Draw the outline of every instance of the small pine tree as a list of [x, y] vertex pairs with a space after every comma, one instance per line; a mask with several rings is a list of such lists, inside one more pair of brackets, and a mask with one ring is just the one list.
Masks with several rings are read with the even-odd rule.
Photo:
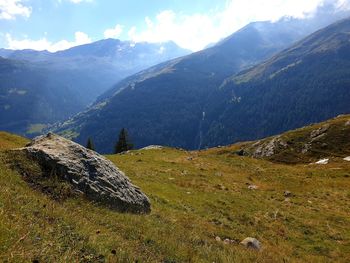
[[86, 148], [91, 150], [95, 151], [95, 149], [94, 144], [91, 138], [89, 137], [88, 139]]
[[133, 149], [133, 145], [129, 140], [127, 130], [124, 128], [122, 128], [119, 134], [118, 142], [116, 143], [115, 148], [115, 153], [119, 153]]

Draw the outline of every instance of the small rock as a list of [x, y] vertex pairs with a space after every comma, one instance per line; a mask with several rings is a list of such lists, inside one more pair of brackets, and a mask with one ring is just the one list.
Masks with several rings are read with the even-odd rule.
[[224, 244], [230, 244], [231, 242], [231, 240], [226, 238], [224, 241]]
[[215, 239], [217, 242], [221, 242], [221, 238], [218, 236], [216, 236]]
[[346, 157], [342, 160], [346, 161], [349, 161], [350, 163], [350, 156]]
[[318, 161], [315, 163], [318, 164], [324, 165], [328, 164], [329, 160], [330, 159], [322, 159]]
[[247, 248], [258, 250], [262, 249], [261, 248], [261, 245], [259, 241], [256, 238], [248, 237], [246, 238], [242, 241], [239, 243], [245, 246]]
[[248, 189], [253, 190], [259, 189], [258, 188], [258, 186], [256, 185], [250, 185], [249, 184]]
[[284, 190], [284, 196], [287, 197], [292, 197], [293, 195], [290, 191], [286, 190], [285, 192]]
[[290, 198], [285, 198], [284, 202], [285, 201], [286, 202], [290, 202]]
[[232, 244], [238, 244], [239, 242], [239, 240], [237, 240], [231, 239], [230, 242]]
[[345, 125], [346, 126], [350, 126], [350, 120], [346, 122]]

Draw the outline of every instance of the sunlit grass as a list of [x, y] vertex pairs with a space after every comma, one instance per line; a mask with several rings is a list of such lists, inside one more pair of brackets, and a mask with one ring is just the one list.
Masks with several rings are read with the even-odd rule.
[[[92, 203], [82, 198], [70, 198], [60, 202], [54, 201], [47, 196], [30, 188], [17, 173], [5, 167], [4, 161], [0, 161], [0, 261], [20, 262], [37, 259], [41, 262], [73, 262], [77, 261], [94, 262], [102, 261], [113, 262], [147, 262], [348, 262], [350, 258], [350, 206], [350, 163], [338, 159], [326, 166], [295, 165], [291, 166], [270, 163], [266, 161], [236, 156], [229, 151], [220, 154], [216, 151], [189, 152], [172, 149], [132, 151], [127, 154], [107, 156], [121, 169], [150, 197], [153, 211], [148, 215], [121, 214]], [[262, 242], [263, 249], [258, 252], [248, 250], [237, 243], [248, 236], [255, 237]], [[215, 236], [236, 240], [237, 244], [226, 245], [215, 240]], [[291, 191], [293, 195], [286, 202], [284, 194], [286, 190]], [[258, 185], [258, 190], [248, 190], [250, 184]]]

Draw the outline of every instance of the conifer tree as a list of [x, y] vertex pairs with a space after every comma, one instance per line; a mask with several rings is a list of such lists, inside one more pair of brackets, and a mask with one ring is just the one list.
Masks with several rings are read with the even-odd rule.
[[122, 128], [119, 134], [118, 142], [116, 143], [115, 148], [115, 153], [119, 153], [127, 151], [133, 149], [133, 145], [130, 141], [128, 137], [128, 134], [126, 129], [124, 128]]
[[88, 139], [86, 148], [91, 150], [95, 151], [95, 149], [94, 144], [91, 138], [89, 137]]

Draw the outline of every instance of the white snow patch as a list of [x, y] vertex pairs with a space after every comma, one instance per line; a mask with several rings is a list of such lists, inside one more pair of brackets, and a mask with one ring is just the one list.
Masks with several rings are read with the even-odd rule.
[[349, 161], [350, 163], [350, 156], [346, 157], [342, 160], [346, 161]]
[[329, 159], [322, 159], [318, 161], [317, 160], [316, 164], [320, 164], [324, 165], [329, 163]]

